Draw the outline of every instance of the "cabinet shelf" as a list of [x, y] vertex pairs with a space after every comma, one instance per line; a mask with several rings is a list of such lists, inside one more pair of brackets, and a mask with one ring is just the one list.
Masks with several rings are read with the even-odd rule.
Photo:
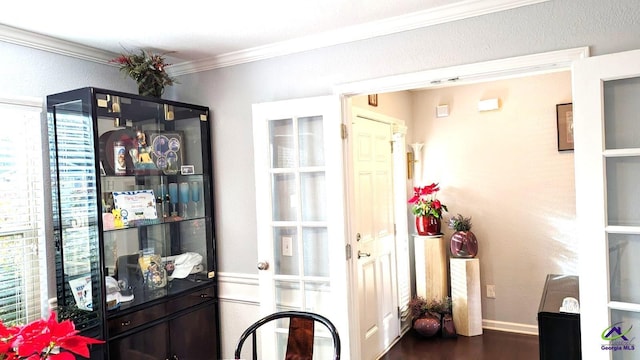
[[191, 217], [183, 218], [176, 216], [174, 217], [169, 217], [165, 219], [157, 219], [151, 220], [154, 222], [147, 222], [134, 220], [134, 224], [125, 225], [121, 227], [115, 228], [105, 228], [103, 232], [114, 232], [126, 230], [130, 229], [150, 227], [161, 225], [173, 224], [193, 221], [202, 220], [206, 221], [208, 218], [204, 216]]
[[[53, 225], [55, 245], [56, 288], [59, 313], [72, 320], [83, 335], [105, 340], [105, 345], [93, 345], [90, 359], [128, 359], [145, 354], [145, 358], [220, 358], [215, 243], [213, 213], [213, 173], [211, 154], [211, 138], [207, 107], [95, 88], [83, 88], [47, 96], [47, 105], [52, 159]], [[207, 344], [193, 347], [189, 339], [206, 339]], [[212, 321], [208, 326], [190, 327], [190, 324]]]

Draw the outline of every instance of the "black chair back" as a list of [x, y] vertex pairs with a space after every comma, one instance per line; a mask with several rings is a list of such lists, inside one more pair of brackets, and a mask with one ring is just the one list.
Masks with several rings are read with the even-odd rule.
[[334, 354], [333, 359], [339, 360], [341, 351], [339, 334], [336, 328], [330, 320], [323, 316], [315, 313], [300, 311], [282, 311], [264, 317], [256, 322], [246, 329], [240, 337], [235, 352], [235, 359], [241, 359], [241, 353], [243, 345], [246, 339], [251, 336], [252, 340], [253, 350], [252, 359], [257, 360], [257, 346], [256, 331], [263, 325], [269, 322], [277, 319], [290, 318], [289, 330], [285, 360], [292, 359], [312, 359], [313, 349], [314, 326], [315, 322], [321, 323], [328, 329], [333, 341]]

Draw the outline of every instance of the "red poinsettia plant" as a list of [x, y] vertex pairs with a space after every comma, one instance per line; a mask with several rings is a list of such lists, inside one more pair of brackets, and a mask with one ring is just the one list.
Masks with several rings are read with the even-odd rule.
[[421, 187], [414, 187], [414, 196], [407, 202], [413, 204], [412, 213], [416, 216], [431, 216], [437, 218], [442, 218], [443, 211], [448, 211], [447, 207], [436, 198], [437, 193], [440, 189], [438, 183], [433, 183], [429, 185]]
[[39, 360], [43, 359], [62, 360], [75, 360], [74, 353], [86, 358], [90, 356], [88, 345], [103, 343], [104, 341], [78, 335], [79, 332], [71, 320], [57, 321], [55, 312], [51, 312], [49, 319], [40, 319], [23, 326], [6, 327], [0, 320], [0, 360]]

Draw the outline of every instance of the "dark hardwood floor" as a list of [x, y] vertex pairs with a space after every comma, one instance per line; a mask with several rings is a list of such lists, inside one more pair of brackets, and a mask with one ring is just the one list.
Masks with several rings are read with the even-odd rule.
[[470, 337], [460, 336], [456, 338], [446, 339], [441, 337], [423, 338], [412, 330], [406, 333], [399, 342], [394, 345], [380, 360], [417, 360], [421, 359], [440, 360], [539, 360], [538, 336], [519, 334], [484, 329], [482, 335]]

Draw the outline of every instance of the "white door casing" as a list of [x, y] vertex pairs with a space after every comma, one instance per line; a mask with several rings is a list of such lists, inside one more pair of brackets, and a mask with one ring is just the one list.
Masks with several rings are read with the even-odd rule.
[[353, 248], [353, 263], [355, 267], [355, 275], [354, 280], [357, 284], [357, 305], [359, 347], [361, 351], [359, 358], [367, 360], [374, 359], [385, 351], [399, 335], [399, 330], [394, 225], [394, 203], [392, 145], [392, 125], [365, 118], [356, 114], [352, 119], [352, 124], [349, 136], [352, 162], [352, 188], [353, 198], [352, 221], [355, 241], [351, 241]]

